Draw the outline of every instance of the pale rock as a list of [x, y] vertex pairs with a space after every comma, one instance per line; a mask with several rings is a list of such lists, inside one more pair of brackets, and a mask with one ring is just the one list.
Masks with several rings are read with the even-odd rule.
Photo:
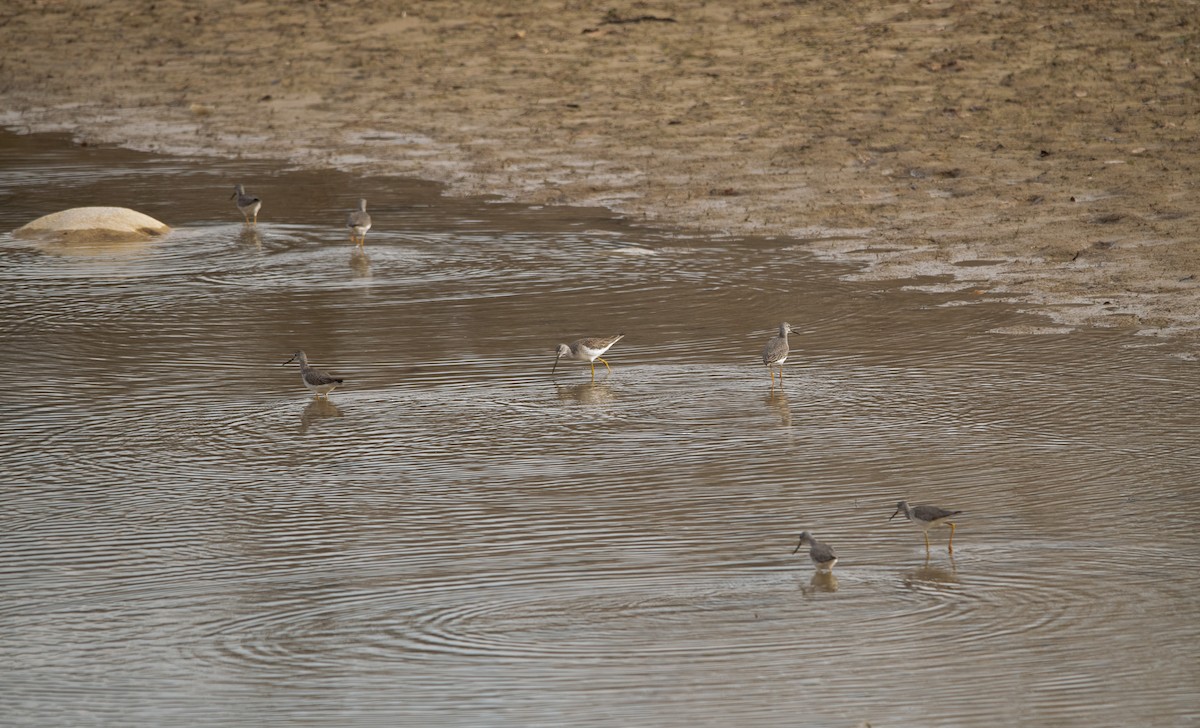
[[20, 238], [49, 238], [63, 242], [103, 242], [146, 241], [166, 234], [170, 229], [167, 225], [151, 217], [128, 208], [112, 207], [82, 207], [73, 208], [43, 216], [14, 231], [13, 236]]

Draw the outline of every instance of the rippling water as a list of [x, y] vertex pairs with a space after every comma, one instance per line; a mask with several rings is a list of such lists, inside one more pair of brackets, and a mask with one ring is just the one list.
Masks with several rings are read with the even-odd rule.
[[[0, 238], [0, 363], [14, 382], [4, 397], [0, 714], [14, 724], [244, 724], [677, 725], [988, 726], [1200, 724], [1200, 502], [1197, 367], [1118, 332], [1006, 337], [986, 332], [1023, 320], [1002, 304], [839, 280], [840, 270], [813, 262], [800, 241], [709, 238], [633, 226], [598, 210], [537, 210], [479, 200], [444, 200], [430, 184], [285, 170], [260, 163], [174, 159], [74, 147], [56, 138], [0, 136], [0, 229], [7, 231], [53, 209], [89, 204], [130, 205], [176, 228], [156, 244], [66, 249]], [[962, 509], [952, 558], [938, 529], [927, 559], [919, 529], [888, 518], [899, 498]], [[550, 373], [556, 343], [626, 331], [592, 383], [585, 365]], [[798, 327], [783, 389], [772, 390], [757, 355], [782, 319]], [[285, 361], [298, 348], [347, 382], [326, 401], [311, 399]], [[836, 547], [841, 560], [830, 579], [791, 551], [802, 528]], [[369, 199], [375, 224], [360, 255], [340, 225], [359, 195]], [[245, 228], [228, 197], [237, 181], [265, 200], [257, 229]]]

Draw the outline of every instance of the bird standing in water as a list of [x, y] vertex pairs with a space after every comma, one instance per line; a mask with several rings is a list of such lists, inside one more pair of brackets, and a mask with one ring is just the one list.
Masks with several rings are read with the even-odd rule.
[[292, 357], [281, 366], [285, 366], [294, 361], [299, 361], [302, 383], [318, 397], [324, 396], [328, 398], [328, 393], [343, 383], [343, 379], [334, 377], [323, 371], [309, 365], [305, 352], [298, 349]]
[[249, 224], [256, 224], [257, 214], [261, 207], [261, 200], [257, 197], [246, 194], [243, 185], [237, 184], [231, 199], [236, 199], [236, 206], [243, 215], [245, 220]]
[[790, 351], [787, 336], [795, 331], [788, 323], [784, 322], [779, 325], [779, 334], [768, 341], [762, 353], [763, 364], [768, 368], [771, 377], [772, 389], [775, 385], [775, 375], [773, 367], [778, 367], [779, 373], [779, 384], [782, 388], [783, 372], [783, 365], [787, 359]]
[[952, 511], [929, 505], [919, 505], [912, 507], [905, 501], [899, 501], [889, 521], [901, 514], [921, 528], [924, 534], [927, 553], [930, 550], [930, 545], [928, 533], [930, 529], [937, 526], [948, 525], [951, 529], [949, 538], [948, 549], [949, 553], [953, 553], [952, 541], [956, 527], [954, 522], [947, 520], [959, 514], [963, 511]]
[[793, 554], [798, 552], [806, 544], [810, 546], [809, 555], [818, 571], [831, 571], [838, 559], [832, 547], [816, 540], [810, 532], [805, 531], [800, 534], [799, 542]]
[[362, 246], [365, 242], [365, 235], [372, 225], [371, 217], [366, 210], [367, 203], [365, 199], [359, 199], [357, 210], [348, 214], [346, 226], [351, 230], [351, 241]]
[[580, 339], [569, 345], [563, 344], [558, 345], [556, 358], [552, 373], [556, 370], [557, 364], [560, 359], [588, 362], [591, 366], [591, 374], [593, 382], [595, 373], [594, 364], [595, 359], [601, 361], [610, 372], [609, 363], [600, 357], [624, 336], [624, 332], [610, 337], [596, 337]]

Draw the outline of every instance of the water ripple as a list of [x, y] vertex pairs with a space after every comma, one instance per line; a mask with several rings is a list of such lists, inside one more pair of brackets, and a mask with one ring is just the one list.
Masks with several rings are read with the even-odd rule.
[[[946, 306], [954, 297], [844, 280], [791, 241], [714, 239], [633, 228], [623, 220], [441, 197], [431, 186], [238, 165], [112, 161], [103, 171], [47, 149], [48, 157], [0, 181], [15, 203], [0, 211], [6, 230], [35, 215], [34, 202], [52, 191], [63, 204], [92, 204], [114, 190], [144, 200], [176, 230], [153, 245], [81, 251], [0, 238], [0, 324], [8, 337], [2, 363], [15, 380], [0, 428], [7, 481], [0, 568], [10, 682], [0, 705], [19, 722], [70, 723], [84, 711], [115, 722], [209, 715], [212, 694], [226, 698], [242, 723], [280, 717], [277, 694], [298, 721], [335, 722], [349, 702], [367, 713], [414, 723], [560, 724], [566, 714], [585, 724], [780, 724], [799, 714], [824, 725], [1175, 724], [1191, 713], [1200, 548], [1193, 474], [1199, 461], [1193, 364], [1127, 346], [1119, 331], [1030, 338], [986, 334], [1025, 319], [1001, 306]], [[919, 529], [887, 518], [900, 498], [961, 509], [951, 560], [944, 530], [934, 530], [928, 559]], [[593, 381], [586, 365], [553, 363], [556, 343], [624, 330]], [[298, 348], [346, 382], [327, 399], [314, 399], [284, 362]], [[782, 387], [772, 388], [758, 355], [783, 319], [797, 326]], [[838, 548], [836, 575], [822, 578], [792, 549], [805, 528]], [[360, 193], [379, 217], [362, 251], [348, 244], [340, 221]], [[226, 198], [235, 179], [267, 200], [259, 226], [243, 226]]]

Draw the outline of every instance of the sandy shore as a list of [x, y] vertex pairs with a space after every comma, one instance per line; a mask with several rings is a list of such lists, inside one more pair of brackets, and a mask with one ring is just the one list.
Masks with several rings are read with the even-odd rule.
[[393, 2], [276, 2], [12, 0], [0, 8], [0, 123], [20, 131], [67, 130], [83, 141], [170, 152], [252, 156], [437, 180], [459, 194], [487, 193], [533, 203], [602, 205], [640, 219], [711, 232], [796, 237], [822, 257], [864, 263], [859, 277], [918, 279], [918, 284], [992, 294], [1054, 316], [1053, 332], [1076, 326], [1123, 327], [1165, 336], [1193, 351], [1200, 338], [1200, 76], [1200, 4], [1194, 1], [1108, 2], [622, 2], [613, 5], [572, 0]]

